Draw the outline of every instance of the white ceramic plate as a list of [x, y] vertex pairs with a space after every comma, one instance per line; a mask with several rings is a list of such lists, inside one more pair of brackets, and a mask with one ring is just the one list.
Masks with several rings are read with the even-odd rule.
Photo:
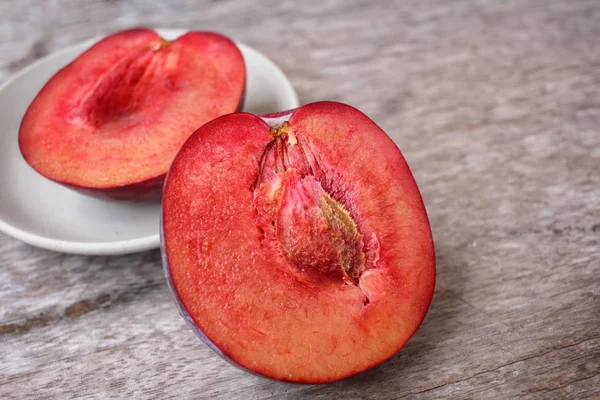
[[[97, 199], [80, 194], [48, 180], [38, 174], [23, 160], [18, 147], [18, 131], [21, 120], [30, 103], [50, 77], [99, 39], [97, 38], [65, 49], [41, 60], [26, 68], [0, 87], [0, 231], [33, 245], [52, 250], [74, 254], [107, 255], [131, 253], [159, 247], [159, 203], [139, 204]], [[243, 44], [237, 43], [246, 61], [247, 75], [246, 97], [244, 110], [257, 114], [274, 112], [294, 108], [299, 105], [296, 93], [289, 80], [275, 64], [259, 52]], [[169, 40], [178, 38], [185, 30], [157, 29], [158, 34]]]

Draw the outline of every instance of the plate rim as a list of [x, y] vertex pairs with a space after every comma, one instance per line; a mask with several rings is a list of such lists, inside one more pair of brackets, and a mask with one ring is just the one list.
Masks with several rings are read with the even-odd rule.
[[[155, 234], [132, 239], [119, 240], [104, 242], [80, 242], [68, 240], [56, 239], [38, 235], [16, 227], [0, 218], [0, 231], [27, 244], [53, 251], [69, 254], [99, 256], [128, 254], [160, 248], [160, 225]], [[0, 92], [4, 91], [11, 84], [42, 65], [52, 59], [60, 57], [78, 47], [83, 47], [82, 52], [103, 38], [117, 31], [101, 35], [72, 44], [45, 56], [23, 68], [9, 77], [0, 86]], [[273, 67], [281, 80], [290, 90], [290, 100], [298, 108], [299, 102], [297, 93], [289, 78], [274, 61], [256, 49], [237, 40], [232, 39], [241, 51], [246, 51], [264, 59]], [[154, 30], [160, 35], [175, 35], [179, 36], [192, 30], [190, 29], [164, 28], [147, 28]]]

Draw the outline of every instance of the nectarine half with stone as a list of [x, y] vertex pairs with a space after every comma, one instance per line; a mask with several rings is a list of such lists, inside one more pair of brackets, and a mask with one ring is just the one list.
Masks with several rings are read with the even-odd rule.
[[323, 102], [306, 105], [292, 111], [261, 117], [246, 113], [231, 114], [206, 123], [188, 139], [174, 161], [165, 184], [162, 208], [162, 247], [166, 274], [181, 312], [201, 338], [220, 355], [249, 371], [278, 380], [306, 383], [323, 383], [342, 379], [375, 366], [396, 354], [420, 326], [431, 302], [435, 279], [435, 258], [430, 226], [418, 187], [397, 145], [371, 120], [357, 109], [340, 103]]

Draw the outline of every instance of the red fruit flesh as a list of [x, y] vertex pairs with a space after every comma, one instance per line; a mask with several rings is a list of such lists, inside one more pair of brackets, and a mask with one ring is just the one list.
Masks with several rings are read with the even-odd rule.
[[214, 118], [238, 110], [242, 102], [245, 83], [245, 70], [243, 58], [235, 43], [221, 35], [205, 32], [190, 32], [171, 42], [163, 40], [155, 32], [145, 29], [137, 29], [114, 34], [100, 41], [55, 75], [45, 86], [30, 106], [22, 121], [19, 137], [21, 152], [28, 163], [45, 177], [70, 186], [111, 197], [130, 199], [142, 199], [159, 195], [165, 175], [177, 151], [195, 129]]
[[255, 115], [240, 113], [221, 117], [203, 126], [186, 142], [172, 165], [163, 195], [162, 240], [165, 268], [180, 308], [219, 353], [255, 373], [285, 381], [309, 383], [331, 382], [364, 371], [393, 356], [409, 340], [424, 318], [432, 297], [435, 278], [435, 258], [430, 228], [418, 189], [401, 153], [389, 137], [366, 116], [348, 105], [325, 102], [311, 104], [285, 114], [264, 119], [280, 125], [270, 126]]

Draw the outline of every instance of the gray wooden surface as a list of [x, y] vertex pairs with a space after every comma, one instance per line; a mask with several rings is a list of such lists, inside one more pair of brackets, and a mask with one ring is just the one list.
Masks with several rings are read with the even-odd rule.
[[0, 4], [0, 81], [40, 57], [69, 44], [118, 29], [139, 25], [217, 30], [245, 42], [276, 60], [297, 88], [302, 103], [330, 98], [352, 104], [368, 114], [396, 140], [408, 161], [421, 188], [431, 220], [437, 252], [438, 277], [434, 300], [423, 326], [399, 354], [376, 369], [335, 384], [319, 386], [295, 386], [254, 377], [225, 363], [194, 337], [175, 310], [166, 287], [157, 251], [118, 257], [85, 257], [64, 255], [37, 249], [0, 234], [0, 399], [41, 398], [252, 398], [395, 399], [482, 398], [575, 399], [600, 398], [600, 6], [599, 0], [361, 1], [324, 0], [297, 2], [272, 0], [248, 1], [78, 1], [3, 0]]

